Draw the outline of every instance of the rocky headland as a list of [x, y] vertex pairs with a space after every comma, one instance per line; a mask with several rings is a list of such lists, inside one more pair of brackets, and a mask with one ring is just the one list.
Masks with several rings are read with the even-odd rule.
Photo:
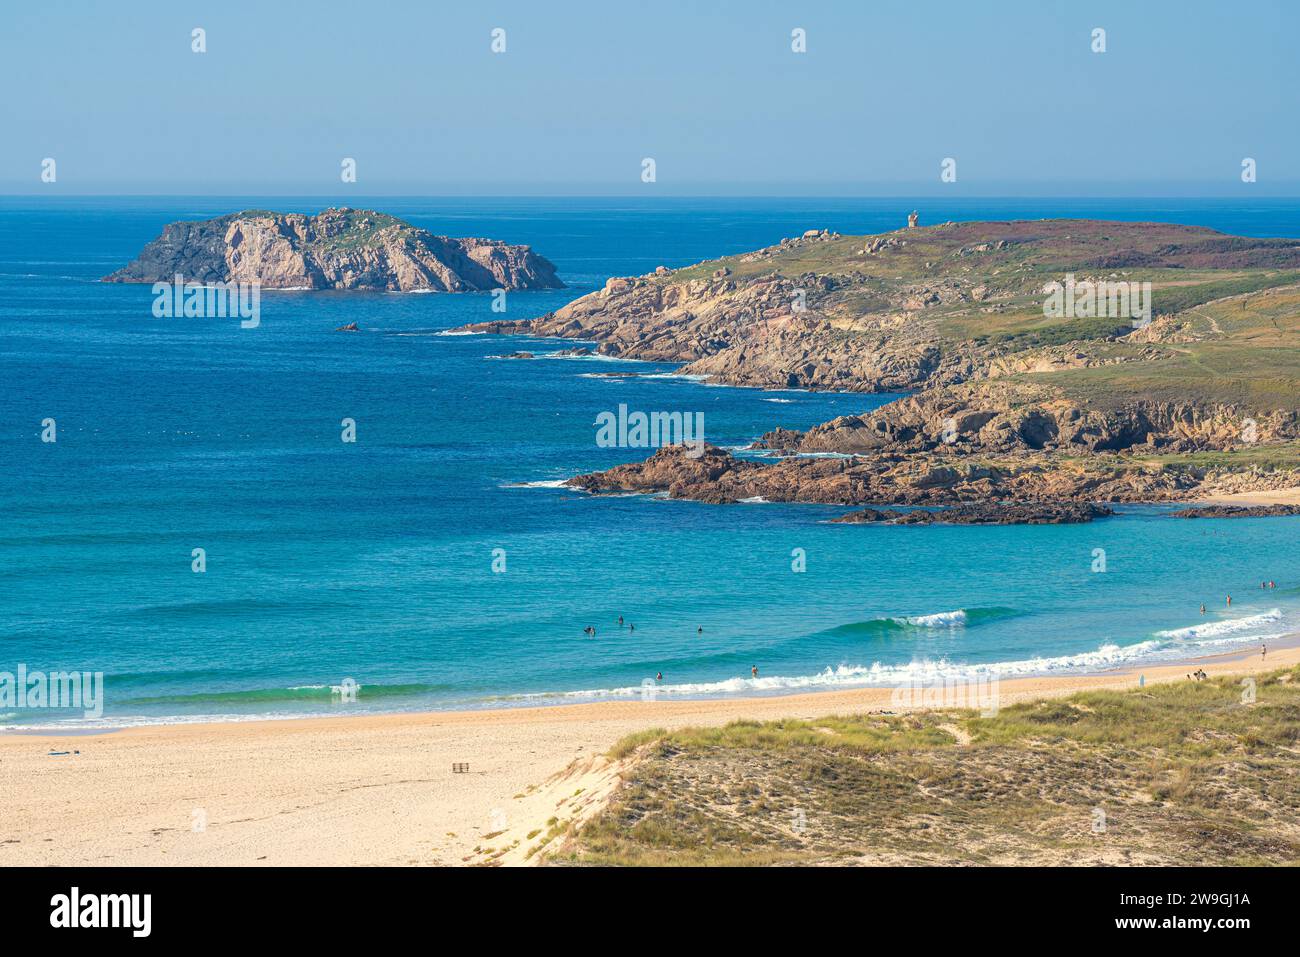
[[[587, 491], [650, 491], [713, 503], [750, 498], [849, 505], [949, 505], [986, 501], [1077, 503], [1193, 501], [1217, 495], [1300, 487], [1300, 240], [1241, 238], [1194, 227], [1145, 223], [1051, 220], [949, 224], [854, 238], [815, 229], [766, 249], [679, 269], [610, 279], [603, 288], [535, 320], [475, 324], [465, 330], [591, 340], [604, 355], [683, 363], [679, 371], [738, 386], [908, 393], [876, 410], [797, 431], [776, 426], [756, 443], [771, 459], [738, 458], [714, 447], [694, 460], [669, 447], [642, 461], [570, 480]], [[1052, 314], [1047, 299], [1063, 283], [1071, 283], [1070, 314]]]
[[172, 282], [178, 274], [192, 283], [256, 282], [267, 288], [465, 292], [471, 291], [563, 288], [553, 264], [527, 247], [489, 239], [440, 237], [382, 212], [344, 208], [331, 208], [315, 216], [249, 210], [203, 221], [184, 221], [168, 224], [160, 237], [147, 245], [133, 262], [103, 279], [108, 282], [139, 283]]

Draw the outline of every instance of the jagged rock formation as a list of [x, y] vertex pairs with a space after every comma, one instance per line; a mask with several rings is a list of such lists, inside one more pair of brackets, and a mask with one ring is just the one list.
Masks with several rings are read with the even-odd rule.
[[709, 445], [699, 458], [689, 458], [681, 446], [662, 448], [648, 459], [569, 479], [569, 486], [592, 493], [662, 493], [674, 498], [724, 504], [750, 499], [842, 505], [948, 505], [971, 502], [1155, 502], [1184, 500], [1222, 478], [1222, 470], [1154, 467], [1128, 461], [1119, 455], [1099, 456], [1085, 466], [1060, 467], [1042, 452], [994, 463], [975, 461], [963, 456], [940, 457], [924, 453], [880, 453], [854, 458], [785, 458], [769, 463], [739, 458]]
[[510, 245], [491, 239], [439, 237], [386, 214], [339, 207], [311, 216], [250, 210], [209, 220], [173, 222], [127, 266], [104, 278], [109, 282], [172, 282], [178, 274], [188, 283], [257, 282], [268, 288], [465, 291], [563, 288], [553, 265], [526, 246]]

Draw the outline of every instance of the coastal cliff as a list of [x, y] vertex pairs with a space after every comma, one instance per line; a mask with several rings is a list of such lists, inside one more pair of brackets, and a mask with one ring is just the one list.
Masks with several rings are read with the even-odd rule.
[[1164, 224], [1052, 220], [951, 224], [856, 237], [815, 230], [758, 251], [678, 269], [610, 279], [603, 288], [537, 320], [475, 324], [466, 331], [553, 336], [593, 341], [602, 355], [683, 363], [679, 371], [727, 385], [909, 394], [868, 414], [844, 417], [800, 432], [777, 427], [755, 443], [777, 461], [756, 461], [713, 449], [700, 461], [664, 449], [649, 460], [573, 479], [571, 485], [593, 491], [652, 491], [717, 503], [750, 498], [844, 504], [950, 504], [975, 501], [1180, 501], [1215, 493], [1300, 486], [1300, 240], [1235, 237], [1202, 228]]
[[497, 289], [562, 289], [554, 265], [525, 246], [509, 245], [492, 239], [440, 237], [383, 213], [345, 208], [329, 209], [315, 216], [249, 210], [208, 220], [173, 222], [127, 266], [105, 277], [104, 282], [171, 282], [177, 274], [194, 283], [257, 282], [268, 288], [463, 292]]

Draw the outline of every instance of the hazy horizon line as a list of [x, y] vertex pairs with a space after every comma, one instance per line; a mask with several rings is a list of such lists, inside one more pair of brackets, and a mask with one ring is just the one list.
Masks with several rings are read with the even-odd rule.
[[270, 185], [203, 191], [170, 190], [162, 191], [70, 190], [47, 186], [14, 191], [0, 183], [0, 199], [147, 198], [219, 199], [223, 198], [264, 197], [347, 200], [349, 193], [357, 199], [383, 198], [488, 199], [723, 199], [746, 200], [811, 199], [927, 199], [970, 200], [981, 199], [1022, 200], [1046, 199], [1095, 200], [1114, 199], [1229, 199], [1233, 200], [1300, 199], [1300, 181], [1278, 184], [1277, 190], [1254, 189], [1229, 192], [1174, 191], [1142, 192], [1134, 186], [1107, 192], [1082, 190], [1078, 184], [1055, 191], [1009, 192], [974, 190], [897, 190], [870, 192], [857, 189], [804, 191], [797, 190], [753, 192], [707, 191], [703, 185], [697, 190], [649, 190], [546, 192], [523, 189], [519, 191], [426, 190], [417, 188], [381, 190], [372, 192], [280, 189]]

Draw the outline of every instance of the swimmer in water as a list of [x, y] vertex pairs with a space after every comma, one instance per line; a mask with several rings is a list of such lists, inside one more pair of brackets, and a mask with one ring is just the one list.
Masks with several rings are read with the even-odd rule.
[[1228, 607], [1230, 607], [1232, 603], [1232, 599], [1231, 595], [1228, 595], [1226, 599], [1226, 603]]
[[662, 681], [663, 677], [662, 672], [657, 672], [655, 681]]
[[621, 627], [623, 626], [624, 622], [624, 618], [620, 615], [617, 620], [617, 624]]
[[635, 630], [635, 628], [634, 624], [629, 623], [628, 627], [630, 632]]
[[1206, 612], [1206, 606], [1202, 603], [1200, 607], [1200, 612], [1203, 616]]
[[697, 627], [697, 634], [702, 634], [703, 629], [701, 628], [703, 627]]
[[753, 678], [757, 678], [759, 673], [757, 667], [758, 666], [751, 666], [751, 673]]

